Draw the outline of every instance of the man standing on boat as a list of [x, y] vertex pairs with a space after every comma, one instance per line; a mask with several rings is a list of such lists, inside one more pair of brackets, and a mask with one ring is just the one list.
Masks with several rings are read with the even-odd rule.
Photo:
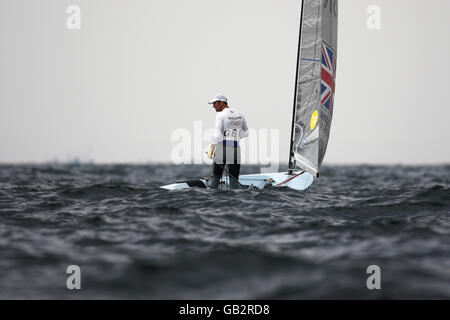
[[208, 182], [208, 187], [217, 189], [225, 167], [227, 165], [231, 189], [239, 189], [240, 157], [240, 151], [239, 140], [248, 136], [248, 129], [246, 120], [243, 114], [233, 108], [229, 108], [227, 98], [222, 95], [216, 95], [212, 100], [208, 102], [218, 113], [215, 124], [215, 132], [212, 138], [212, 143], [209, 152], [207, 152], [209, 158], [214, 160], [213, 169], [213, 177]]

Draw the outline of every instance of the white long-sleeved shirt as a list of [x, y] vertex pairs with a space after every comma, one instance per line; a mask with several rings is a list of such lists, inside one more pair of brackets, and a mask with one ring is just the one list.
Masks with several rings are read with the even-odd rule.
[[212, 138], [212, 144], [220, 144], [224, 140], [231, 141], [235, 141], [239, 142], [239, 140], [248, 136], [248, 129], [247, 125], [246, 120], [243, 114], [236, 110], [232, 108], [226, 108], [216, 116], [215, 129], [214, 134]]

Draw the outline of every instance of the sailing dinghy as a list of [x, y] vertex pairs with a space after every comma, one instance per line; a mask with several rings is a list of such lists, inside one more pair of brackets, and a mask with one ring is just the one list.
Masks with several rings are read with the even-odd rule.
[[[306, 190], [319, 175], [319, 170], [325, 155], [328, 143], [333, 112], [335, 88], [337, 51], [338, 0], [302, 0], [297, 66], [295, 86], [294, 103], [290, 141], [289, 168], [287, 173], [257, 174], [239, 176], [239, 181], [241, 188], [252, 188], [263, 189], [269, 187], [286, 187], [296, 190]], [[195, 180], [183, 181], [160, 187], [169, 190], [175, 190], [191, 188], [208, 188], [207, 178]], [[219, 189], [229, 189], [229, 176], [221, 178]]]

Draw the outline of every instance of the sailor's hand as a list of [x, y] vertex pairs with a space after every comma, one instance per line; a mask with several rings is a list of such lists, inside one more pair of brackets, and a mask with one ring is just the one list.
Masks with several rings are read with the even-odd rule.
[[212, 159], [213, 154], [214, 150], [214, 149], [211, 148], [210, 150], [206, 152], [207, 155], [209, 159]]

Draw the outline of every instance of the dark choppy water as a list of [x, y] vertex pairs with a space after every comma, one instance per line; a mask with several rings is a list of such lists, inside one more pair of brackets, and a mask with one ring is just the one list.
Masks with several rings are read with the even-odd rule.
[[[258, 299], [349, 298], [450, 298], [450, 166], [422, 167], [375, 167], [363, 166], [325, 167], [319, 181], [307, 192], [284, 190], [218, 192], [198, 189], [170, 192], [158, 188], [162, 183], [209, 175], [210, 167], [149, 165], [145, 166], [101, 166], [89, 165], [67, 166], [4, 166], [0, 167], [0, 298], [81, 298]], [[66, 267], [73, 264], [80, 265], [82, 274], [82, 290], [78, 292], [66, 290]], [[370, 292], [366, 286], [366, 268], [372, 264], [380, 265], [382, 274], [382, 290]], [[246, 167], [244, 173], [256, 173], [256, 168]]]

